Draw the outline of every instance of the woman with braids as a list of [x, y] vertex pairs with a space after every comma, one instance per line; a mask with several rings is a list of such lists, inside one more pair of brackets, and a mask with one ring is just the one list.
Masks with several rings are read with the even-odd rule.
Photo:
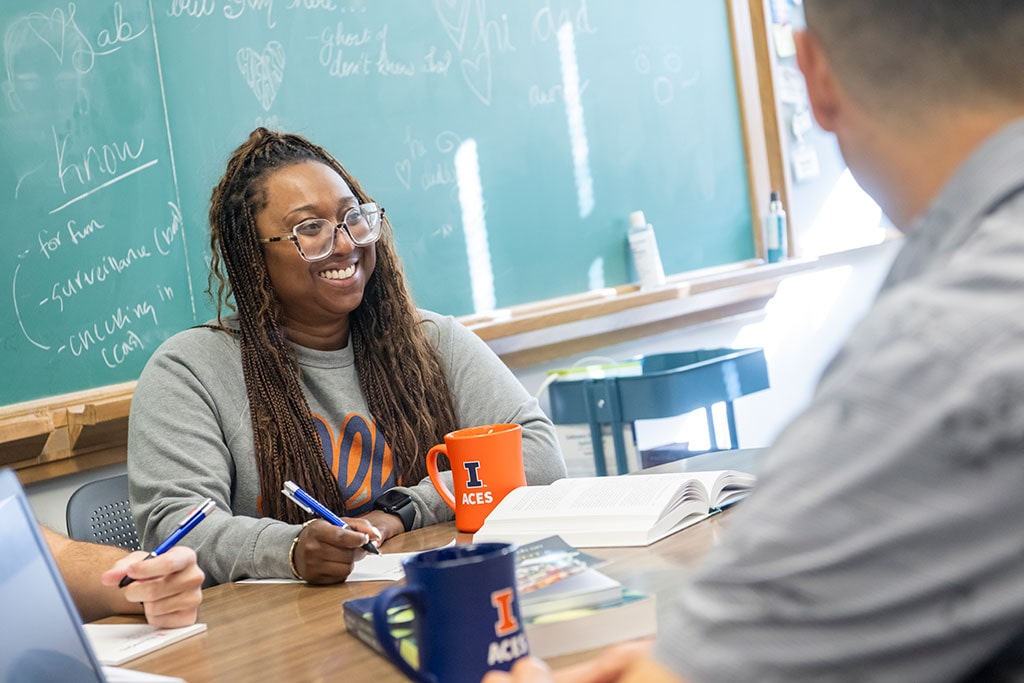
[[[367, 540], [379, 543], [403, 531], [451, 519], [451, 513], [426, 477], [425, 452], [451, 430], [480, 424], [510, 422], [522, 424], [524, 461], [528, 483], [548, 483], [566, 474], [552, 425], [529, 394], [484, 343], [453, 319], [415, 308], [404, 279], [389, 221], [375, 202], [329, 153], [301, 137], [257, 129], [230, 157], [225, 174], [212, 193], [210, 212], [212, 259], [210, 290], [219, 305], [216, 321], [174, 335], [154, 353], [137, 383], [130, 420], [128, 468], [132, 508], [146, 548], [166, 536], [197, 501], [210, 496], [219, 508], [183, 542], [203, 549], [200, 560], [211, 584], [251, 577], [296, 577], [314, 584], [345, 581]], [[349, 521], [351, 529], [340, 529], [320, 520], [305, 524], [310, 516], [280, 494], [289, 479]]]

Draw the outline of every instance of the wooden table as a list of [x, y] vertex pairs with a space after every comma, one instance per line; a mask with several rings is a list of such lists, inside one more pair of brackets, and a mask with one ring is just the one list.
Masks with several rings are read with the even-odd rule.
[[[126, 664], [129, 668], [184, 678], [189, 683], [247, 683], [257, 681], [343, 681], [347, 683], [396, 683], [407, 680], [392, 665], [345, 631], [342, 614], [342, 601], [375, 594], [392, 582], [360, 582], [321, 587], [298, 584], [226, 584], [206, 589], [198, 620], [208, 625], [207, 631]], [[670, 609], [672, 588], [678, 586], [694, 563], [714, 544], [729, 515], [726, 511], [647, 547], [587, 549], [588, 553], [610, 560], [600, 570], [630, 587], [659, 595], [659, 611]], [[459, 533], [452, 522], [407, 533], [393, 539], [383, 546], [386, 552], [405, 552], [443, 545], [451, 541], [469, 542], [472, 535]], [[710, 465], [753, 471], [757, 451], [710, 454], [660, 466], [654, 471], [690, 471]], [[554, 667], [585, 659], [593, 653], [579, 653], [551, 660]], [[105, 622], [128, 622], [132, 618], [118, 617]]]

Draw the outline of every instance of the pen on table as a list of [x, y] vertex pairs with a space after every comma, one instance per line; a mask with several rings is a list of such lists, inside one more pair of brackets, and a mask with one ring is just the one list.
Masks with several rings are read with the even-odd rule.
[[[171, 533], [168, 537], [146, 556], [143, 560], [151, 559], [163, 554], [174, 546], [216, 507], [216, 502], [207, 497], [199, 506], [192, 509], [176, 530]], [[119, 581], [119, 587], [123, 588], [136, 580], [126, 575]]]
[[738, 503], [745, 499], [749, 494], [743, 494], [735, 497], [720, 505], [712, 509], [714, 510], [713, 515], [724, 511], [734, 506]]
[[[285, 482], [282, 492], [286, 497], [308, 513], [317, 515], [335, 526], [342, 528], [349, 528], [349, 525], [314, 498], [304, 491], [291, 480]], [[372, 542], [368, 541], [361, 546], [365, 551], [380, 555], [380, 551]]]

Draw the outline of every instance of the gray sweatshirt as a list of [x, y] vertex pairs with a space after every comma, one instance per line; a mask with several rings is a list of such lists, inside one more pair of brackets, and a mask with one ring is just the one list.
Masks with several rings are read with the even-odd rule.
[[[128, 463], [131, 505], [144, 548], [153, 547], [168, 535], [196, 503], [209, 496], [219, 508], [182, 541], [197, 550], [209, 585], [245, 578], [291, 577], [288, 554], [291, 543], [301, 527], [259, 516], [257, 502], [261, 495], [282, 495], [260, 491], [250, 414], [238, 343], [234, 335], [206, 328], [193, 328], [177, 334], [159, 346], [143, 371], [134, 394], [129, 426]], [[535, 401], [483, 341], [452, 318], [421, 310], [430, 339], [435, 340], [452, 394], [459, 428], [492, 423], [517, 423], [523, 426], [523, 455], [528, 484], [547, 484], [567, 474], [553, 426]], [[296, 346], [304, 393], [334, 472], [351, 516], [370, 511], [373, 499], [396, 484], [389, 450], [371, 418], [358, 380], [351, 344], [338, 351], [319, 351]], [[413, 497], [416, 509], [415, 527], [426, 526], [454, 518], [427, 477], [402, 491]], [[451, 487], [450, 472], [444, 476]]]

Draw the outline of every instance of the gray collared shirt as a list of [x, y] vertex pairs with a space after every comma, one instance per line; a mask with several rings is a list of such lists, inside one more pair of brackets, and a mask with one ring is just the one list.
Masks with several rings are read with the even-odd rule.
[[696, 683], [751, 681], [900, 681], [1014, 680], [1024, 673], [1019, 648], [1007, 647], [1024, 632], [1024, 121], [1018, 121], [984, 143], [959, 169], [924, 215], [916, 219], [875, 303], [826, 370], [810, 407], [789, 426], [770, 450], [756, 492], [736, 510], [724, 538], [668, 611], [660, 629], [657, 657]]

